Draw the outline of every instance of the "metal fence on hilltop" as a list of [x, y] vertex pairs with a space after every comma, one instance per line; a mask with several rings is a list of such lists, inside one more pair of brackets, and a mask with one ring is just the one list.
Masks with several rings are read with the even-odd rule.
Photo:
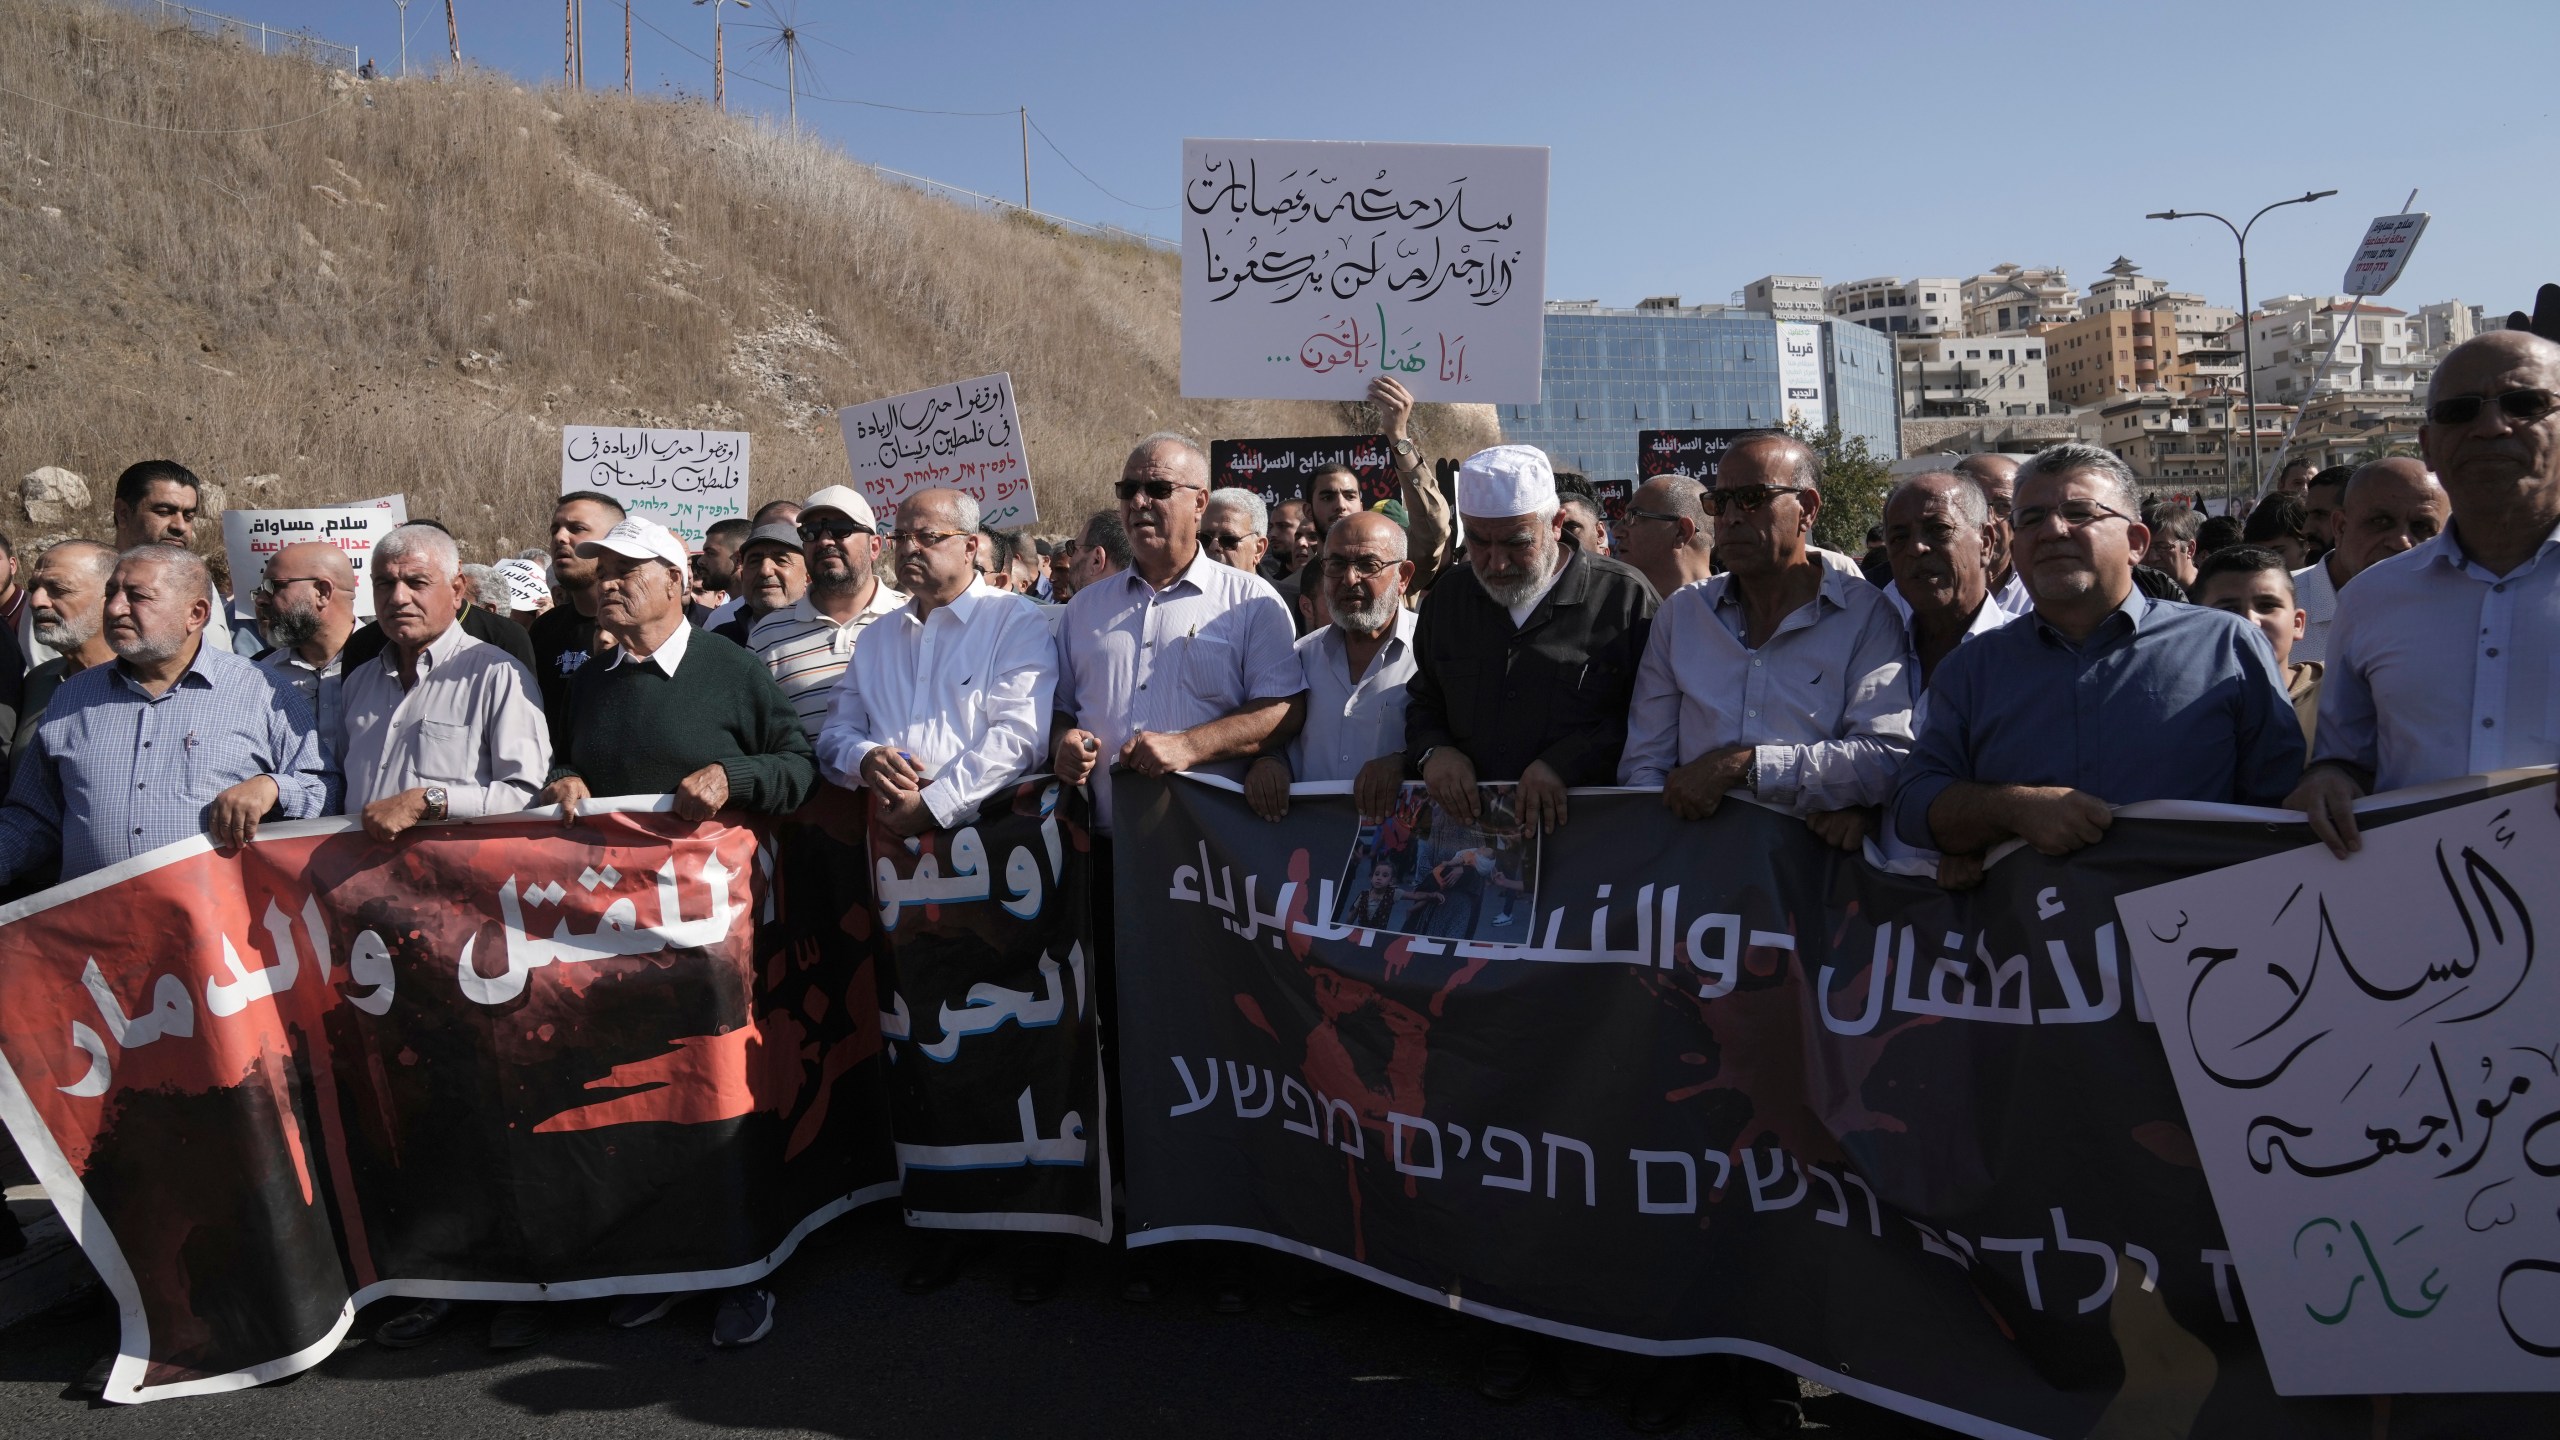
[[204, 25], [219, 35], [238, 36], [244, 43], [254, 37], [261, 53], [303, 53], [315, 60], [330, 61], [343, 55], [345, 68], [352, 70], [361, 67], [359, 47], [326, 40], [301, 29], [284, 27], [201, 9], [167, 0], [155, 0], [156, 7], [163, 17], [176, 16], [191, 26]]

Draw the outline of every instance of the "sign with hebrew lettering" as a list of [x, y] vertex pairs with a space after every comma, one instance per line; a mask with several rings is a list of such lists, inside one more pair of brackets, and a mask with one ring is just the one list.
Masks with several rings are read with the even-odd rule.
[[1186, 396], [1353, 400], [1379, 376], [1393, 376], [1421, 400], [1529, 404], [1540, 400], [1549, 154], [1544, 147], [1191, 139], [1183, 143], [1179, 219], [1182, 230], [1182, 393]]
[[[1676, 820], [1655, 793], [1579, 792], [1543, 851], [1536, 932], [1527, 944], [1411, 938], [1338, 918], [1340, 871], [1354, 831], [1348, 795], [1299, 792], [1283, 823], [1259, 821], [1232, 785], [1115, 774], [1119, 994], [1132, 1247], [1196, 1239], [1243, 1241], [1302, 1256], [1435, 1305], [1516, 1327], [1640, 1354], [1752, 1355], [1908, 1415], [1975, 1436], [2370, 1436], [2378, 1422], [2364, 1403], [2285, 1401], [2273, 1391], [2249, 1322], [2270, 1303], [2232, 1262], [2154, 1019], [2116, 911], [2116, 896], [2296, 848], [2308, 831], [2215, 807], [2131, 806], [2097, 846], [2057, 859], [2018, 849], [1961, 894], [1830, 849], [1793, 818], [1737, 801], [1702, 823]], [[2391, 1433], [2506, 1434], [2548, 1429], [2548, 1401], [2508, 1396], [2392, 1398]], [[2517, 865], [2560, 861], [2547, 788], [2513, 802], [2542, 809], [2545, 828], [2516, 841]], [[2551, 1231], [2550, 1205], [2518, 1203], [2518, 1220]]]
[[884, 533], [894, 526], [894, 508], [911, 494], [923, 489], [954, 488], [970, 494], [979, 504], [981, 523], [1005, 531], [1035, 524], [1037, 512], [1009, 373], [1001, 373], [843, 408], [837, 413], [855, 487], [874, 508]]
[[2560, 1389], [2560, 965], [2538, 952], [2560, 935], [2560, 826], [2548, 784], [2369, 829], [2363, 850], [2343, 863], [2314, 845], [2122, 896], [2118, 903], [2248, 1296], [2252, 1318], [2279, 1392], [2293, 1394]]
[[224, 854], [193, 840], [71, 882], [0, 910], [0, 1114], [118, 1304], [123, 1327], [106, 1397], [126, 1403], [234, 1390], [301, 1371], [332, 1353], [360, 1305], [390, 1295], [529, 1301], [727, 1287], [768, 1274], [819, 1223], [904, 1189], [916, 1224], [1109, 1234], [1088, 911], [1090, 850], [1081, 795], [1040, 779], [999, 794], [966, 826], [899, 841], [868, 831], [861, 797], [830, 785], [797, 814], [747, 824], [678, 822], [659, 801], [596, 801], [572, 829], [547, 814], [421, 828], [383, 846], [346, 819], [264, 827], [255, 844]]
[[266, 563], [287, 546], [304, 542], [331, 544], [344, 554], [355, 574], [354, 601], [359, 619], [370, 619], [375, 612], [368, 568], [373, 546], [384, 536], [407, 521], [405, 496], [393, 495], [343, 506], [280, 510], [226, 509], [221, 517], [225, 556], [233, 577], [234, 611], [239, 618], [255, 618], [254, 592], [264, 583]]
[[630, 517], [652, 520], [676, 535], [690, 552], [702, 549], [709, 527], [722, 520], [748, 517], [751, 437], [748, 433], [578, 425], [563, 426], [560, 494], [591, 490], [617, 499]]

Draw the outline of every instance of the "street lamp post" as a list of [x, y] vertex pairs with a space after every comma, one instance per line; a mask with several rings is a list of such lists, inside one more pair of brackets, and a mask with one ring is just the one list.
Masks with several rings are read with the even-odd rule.
[[2216, 213], [2172, 210], [2147, 214], [2148, 219], [2210, 218], [2224, 224], [2234, 235], [2237, 246], [2240, 293], [2240, 317], [2244, 347], [2244, 395], [2249, 432], [2253, 494], [2263, 481], [2262, 463], [2259, 451], [2259, 434], [2255, 416], [2255, 382], [2254, 349], [2246, 254], [2246, 237], [2259, 218], [2276, 208], [2315, 201], [2338, 193], [2333, 189], [2306, 193], [2298, 197], [2274, 202], [2262, 208], [2241, 226]]

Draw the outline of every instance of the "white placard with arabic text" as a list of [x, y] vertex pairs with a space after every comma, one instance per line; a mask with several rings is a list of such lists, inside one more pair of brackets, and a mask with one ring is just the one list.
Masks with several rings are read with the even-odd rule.
[[234, 613], [241, 618], [254, 618], [254, 592], [264, 580], [267, 561], [288, 545], [307, 542], [328, 543], [342, 550], [355, 573], [354, 603], [359, 619], [369, 619], [375, 614], [368, 570], [372, 548], [384, 536], [407, 521], [404, 495], [391, 495], [341, 506], [270, 510], [229, 509], [222, 513], [225, 554], [232, 576]]
[[2365, 830], [2363, 851], [2342, 863], [2316, 845], [2121, 896], [2117, 904], [2239, 1274], [2239, 1306], [2254, 1324], [2277, 1391], [2287, 1395], [2560, 1390], [2560, 957], [2538, 953], [2560, 939], [2560, 825], [2549, 783]]
[[1182, 154], [1182, 393], [1186, 396], [1348, 400], [1361, 397], [1375, 377], [1391, 374], [1423, 400], [1528, 404], [1540, 400], [1549, 156], [1545, 147], [1188, 139]]
[[1036, 523], [1037, 513], [1009, 374], [1000, 373], [847, 407], [837, 412], [856, 489], [873, 505], [882, 532], [894, 527], [893, 508], [911, 494], [924, 489], [955, 488], [972, 495], [979, 503], [982, 524], [1009, 531]]
[[2370, 225], [2347, 271], [2341, 288], [2350, 295], [2382, 295], [2398, 280], [2426, 227], [2431, 215], [2418, 212], [2378, 217]]
[[675, 534], [691, 552], [702, 548], [708, 528], [723, 519], [748, 517], [749, 507], [750, 437], [747, 433], [573, 425], [563, 429], [560, 494], [586, 490], [613, 496], [632, 518], [652, 519]]

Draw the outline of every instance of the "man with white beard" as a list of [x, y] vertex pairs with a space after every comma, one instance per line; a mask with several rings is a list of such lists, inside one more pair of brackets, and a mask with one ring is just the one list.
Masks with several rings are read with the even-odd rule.
[[9, 755], [13, 766], [27, 751], [53, 694], [69, 676], [116, 658], [103, 633], [105, 589], [117, 562], [117, 551], [101, 542], [75, 539], [60, 541], [42, 552], [27, 582], [28, 616], [34, 639], [55, 656], [27, 673]]
[[1401, 603], [1413, 571], [1405, 529], [1383, 514], [1367, 512], [1341, 517], [1327, 534], [1313, 566], [1313, 582], [1325, 587], [1330, 609], [1329, 623], [1297, 642], [1295, 649], [1308, 686], [1307, 722], [1285, 753], [1261, 755], [1246, 774], [1248, 803], [1267, 821], [1286, 817], [1291, 782], [1352, 782], [1360, 812], [1371, 816], [1391, 811], [1403, 778], [1407, 687], [1415, 667], [1411, 641], [1417, 617]]

